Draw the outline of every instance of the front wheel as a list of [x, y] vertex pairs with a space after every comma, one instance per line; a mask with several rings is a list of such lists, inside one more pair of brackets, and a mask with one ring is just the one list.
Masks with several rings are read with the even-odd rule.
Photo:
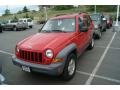
[[64, 68], [63, 73], [62, 75], [64, 80], [68, 80], [72, 79], [75, 74], [76, 70], [76, 60], [77, 58], [75, 54], [71, 53], [68, 57]]
[[93, 37], [88, 47], [89, 50], [93, 49], [94, 45], [94, 40]]
[[17, 31], [17, 27], [15, 25], [13, 28], [14, 31]]

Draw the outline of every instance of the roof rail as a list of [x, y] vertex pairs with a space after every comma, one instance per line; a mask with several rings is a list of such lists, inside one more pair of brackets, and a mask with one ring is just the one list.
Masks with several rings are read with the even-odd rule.
[[81, 13], [77, 13], [80, 14], [84, 13], [89, 14], [87, 12], [79, 12]]
[[59, 14], [55, 16], [67, 15], [68, 14]]

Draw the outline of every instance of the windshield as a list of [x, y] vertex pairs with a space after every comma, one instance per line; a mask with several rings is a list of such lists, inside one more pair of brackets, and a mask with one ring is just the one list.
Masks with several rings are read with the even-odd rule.
[[100, 19], [99, 15], [93, 14], [92, 16], [91, 14], [91, 18], [94, 22], [95, 21], [101, 20]]
[[75, 31], [75, 19], [74, 18], [70, 18], [68, 19], [56, 19], [48, 20], [47, 22], [42, 29], [41, 32], [56, 32], [54, 31], [59, 32], [71, 32]]

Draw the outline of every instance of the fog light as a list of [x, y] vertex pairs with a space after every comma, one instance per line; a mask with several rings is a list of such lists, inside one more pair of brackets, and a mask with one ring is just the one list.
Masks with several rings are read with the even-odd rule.
[[55, 60], [54, 58], [52, 62], [54, 63], [58, 62], [62, 62], [64, 60], [60, 58], [55, 58]]

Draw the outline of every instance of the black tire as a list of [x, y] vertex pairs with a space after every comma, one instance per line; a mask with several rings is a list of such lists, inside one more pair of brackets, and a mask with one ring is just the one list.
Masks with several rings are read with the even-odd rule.
[[95, 34], [93, 35], [94, 39], [100, 39], [102, 35], [101, 31], [100, 30], [98, 34]]
[[[72, 79], [75, 74], [76, 70], [76, 62], [77, 58], [75, 54], [72, 53], [68, 55], [65, 65], [62, 75], [62, 77], [64, 80], [68, 80]], [[69, 71], [68, 68], [70, 68], [70, 63], [74, 64], [73, 65], [73, 69], [75, 69], [73, 71]], [[71, 62], [71, 60], [72, 60], [72, 61]]]
[[17, 31], [17, 27], [15, 25], [13, 28], [13, 31]]
[[106, 28], [104, 28], [103, 31], [106, 32]]
[[29, 28], [33, 28], [33, 26], [29, 26]]
[[88, 50], [90, 50], [94, 48], [94, 39], [93, 37], [88, 47]]
[[0, 33], [2, 33], [2, 30], [0, 30]]
[[107, 29], [110, 29], [110, 25], [107, 25]]
[[98, 36], [97, 34], [97, 39], [100, 39], [102, 35], [101, 31], [100, 30]]
[[112, 27], [112, 24], [110, 24], [110, 27]]

